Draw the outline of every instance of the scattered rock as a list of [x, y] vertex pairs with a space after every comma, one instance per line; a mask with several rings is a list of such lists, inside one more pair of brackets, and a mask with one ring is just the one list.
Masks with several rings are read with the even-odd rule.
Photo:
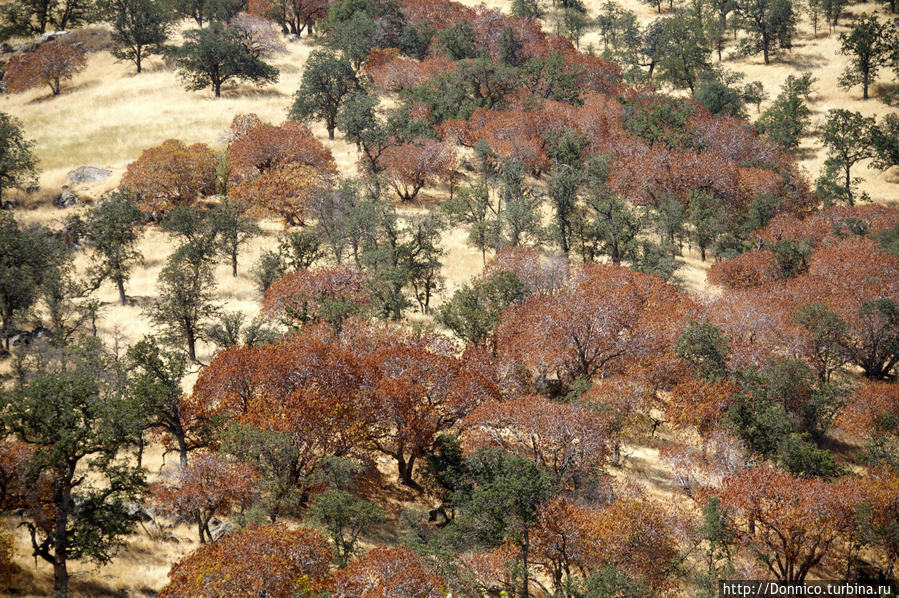
[[6, 54], [11, 53], [14, 51], [14, 47], [8, 43], [7, 42], [3, 42], [0, 46], [0, 54]]
[[8, 200], [0, 202], [0, 210], [13, 210], [16, 206], [16, 202], [12, 200]]
[[287, 41], [291, 43], [299, 41], [301, 39], [299, 35], [295, 34], [288, 34], [286, 37]]
[[53, 203], [58, 209], [64, 209], [72, 207], [80, 203], [80, 198], [76, 193], [69, 191], [64, 191], [54, 198]]
[[29, 194], [37, 193], [41, 189], [40, 185], [36, 184], [34, 184], [26, 187], [25, 191]]
[[209, 523], [209, 530], [214, 540], [218, 540], [224, 536], [236, 530], [237, 528], [233, 523], [221, 521], [217, 518], [212, 518]]
[[50, 330], [41, 326], [39, 326], [28, 332], [19, 332], [10, 336], [10, 346], [29, 345], [33, 342], [44, 339], [49, 339], [52, 334]]
[[80, 166], [74, 170], [67, 173], [68, 180], [74, 183], [93, 183], [101, 181], [105, 179], [111, 175], [111, 171], [109, 170], [91, 166]]
[[39, 45], [48, 42], [56, 41], [58, 39], [68, 34], [70, 32], [63, 30], [59, 31], [49, 31], [44, 33], [38, 37], [34, 42]]
[[129, 515], [138, 517], [136, 518], [145, 523], [154, 522], [155, 518], [148, 508], [146, 508], [135, 502], [129, 501], [122, 503]]

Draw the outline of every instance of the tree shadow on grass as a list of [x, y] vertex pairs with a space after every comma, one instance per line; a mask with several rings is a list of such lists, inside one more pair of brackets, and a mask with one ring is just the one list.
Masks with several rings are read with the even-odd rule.
[[222, 88], [222, 98], [233, 99], [243, 98], [254, 99], [277, 98], [284, 98], [288, 95], [279, 90], [271, 87], [257, 87], [250, 85], [235, 84]]
[[38, 105], [55, 100], [60, 99], [69, 94], [94, 88], [100, 85], [102, 81], [96, 80], [91, 80], [80, 83], [76, 85], [62, 85], [61, 90], [59, 95], [54, 95], [49, 92], [49, 87], [46, 86], [42, 88], [48, 90], [48, 93], [36, 97], [27, 102], [27, 105]]
[[829, 63], [831, 61], [820, 53], [810, 54], [795, 51], [788, 54], [782, 54], [778, 57], [777, 62], [802, 70], [811, 70], [819, 68]]

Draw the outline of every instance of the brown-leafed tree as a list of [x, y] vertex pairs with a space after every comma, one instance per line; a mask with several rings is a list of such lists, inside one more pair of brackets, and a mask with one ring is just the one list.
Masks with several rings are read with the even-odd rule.
[[612, 442], [612, 420], [587, 406], [555, 402], [539, 396], [533, 396], [501, 401], [490, 401], [475, 408], [465, 419], [463, 424], [467, 444], [473, 447], [498, 448], [532, 460], [539, 466], [552, 472], [561, 485], [577, 489], [588, 476], [601, 472], [609, 455]]
[[137, 196], [138, 206], [143, 212], [157, 219], [174, 206], [188, 204], [196, 200], [198, 196], [210, 194], [215, 191], [215, 175], [218, 162], [214, 151], [204, 144], [195, 144], [187, 146], [178, 140], [170, 139], [157, 146], [144, 150], [139, 158], [129, 164], [120, 184], [120, 188], [130, 190]]
[[57, 40], [42, 44], [36, 49], [11, 58], [6, 69], [5, 79], [8, 90], [14, 93], [46, 85], [49, 86], [54, 96], [60, 95], [62, 82], [69, 80], [86, 67], [86, 54], [81, 48], [64, 40]]
[[273, 214], [283, 218], [287, 225], [303, 225], [310, 208], [316, 200], [328, 192], [328, 180], [320, 171], [301, 163], [285, 163], [271, 168], [254, 178], [245, 180], [230, 191], [229, 196], [237, 201], [246, 203], [254, 212]]
[[766, 465], [740, 472], [725, 479], [720, 490], [715, 492], [736, 531], [739, 543], [746, 547], [780, 581], [801, 582], [806, 579], [810, 571], [838, 549], [840, 537], [851, 524], [853, 505], [840, 496], [841, 486], [814, 478], [806, 479], [797, 478], [784, 471]]
[[647, 358], [651, 352], [663, 353], [672, 346], [683, 325], [689, 303], [659, 277], [637, 273], [619, 266], [591, 264], [582, 267], [562, 290], [552, 295], [532, 297], [521, 305], [508, 308], [497, 328], [496, 337], [500, 352], [526, 366], [540, 380], [558, 380], [565, 386], [578, 378], [585, 379], [611, 374], [625, 366]]
[[397, 547], [393, 548], [378, 546], [370, 551], [366, 556], [353, 562], [346, 568], [333, 575], [333, 594], [335, 598], [395, 598], [400, 595], [406, 598], [441, 598], [443, 594], [441, 588], [446, 584], [426, 567], [425, 563], [406, 547]]
[[329, 175], [336, 174], [336, 165], [329, 149], [319, 142], [305, 126], [289, 120], [278, 126], [263, 122], [254, 114], [240, 114], [234, 118], [231, 128], [232, 139], [228, 149], [228, 157], [231, 164], [230, 181], [232, 185], [266, 172], [280, 165], [291, 163], [303, 164]]
[[366, 274], [353, 266], [338, 266], [313, 269], [304, 269], [285, 274], [273, 282], [266, 291], [263, 300], [263, 312], [267, 317], [276, 319], [290, 326], [297, 327], [316, 321], [327, 321], [338, 333], [344, 319], [361, 311], [371, 300]]
[[228, 535], [216, 543], [203, 546], [174, 565], [169, 572], [169, 582], [160, 593], [160, 598], [178, 598], [186, 596], [204, 596], [210, 598], [230, 598], [236, 596], [304, 596], [325, 589], [332, 555], [329, 543], [319, 532], [307, 528], [289, 529], [281, 525], [275, 525], [251, 526]]
[[181, 470], [176, 480], [158, 482], [151, 487], [153, 504], [162, 512], [174, 516], [187, 517], [196, 524], [201, 544], [210, 543], [215, 540], [209, 528], [210, 521], [214, 515], [228, 515], [235, 508], [248, 506], [257, 493], [258, 474], [250, 465], [243, 463], [231, 463], [213, 454], [196, 455], [189, 464]]
[[382, 161], [391, 186], [402, 201], [414, 201], [421, 189], [429, 185], [433, 185], [439, 179], [445, 178], [453, 171], [457, 169], [455, 152], [451, 144], [438, 142], [432, 139], [420, 138], [406, 143], [386, 148], [382, 154]]

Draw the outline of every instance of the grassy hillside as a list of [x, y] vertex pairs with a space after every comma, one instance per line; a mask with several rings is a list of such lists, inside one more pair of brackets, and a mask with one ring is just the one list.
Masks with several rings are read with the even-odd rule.
[[[286, 43], [286, 52], [271, 60], [281, 73], [278, 84], [261, 88], [243, 85], [227, 86], [219, 100], [210, 91], [186, 92], [175, 74], [158, 56], [150, 59], [141, 75], [135, 75], [131, 64], [118, 62], [106, 51], [91, 53], [86, 68], [55, 98], [44, 88], [21, 94], [0, 96], [0, 109], [22, 120], [27, 136], [34, 140], [41, 170], [40, 193], [19, 197], [22, 208], [15, 213], [20, 220], [55, 225], [71, 211], [55, 209], [49, 201], [67, 182], [66, 173], [81, 164], [112, 169], [109, 179], [94, 185], [74, 187], [89, 200], [116, 186], [128, 163], [137, 158], [143, 149], [174, 137], [188, 143], [202, 142], [222, 150], [227, 129], [235, 114], [255, 112], [265, 121], [282, 122], [301, 78], [305, 59], [314, 47], [314, 42], [307, 37]], [[745, 74], [745, 81], [760, 80], [771, 98], [787, 76], [810, 70], [817, 79], [811, 104], [814, 126], [819, 125], [828, 109], [839, 107], [879, 116], [893, 110], [878, 99], [892, 88], [890, 72], [872, 88], [872, 99], [862, 102], [860, 90], [845, 91], [836, 82], [848, 59], [838, 55], [837, 33], [850, 21], [845, 16], [836, 32], [812, 36], [808, 23], [802, 22], [793, 50], [775, 57], [770, 65], [763, 65], [761, 57], [725, 57], [724, 67]], [[180, 525], [166, 532], [171, 537], [161, 541], [152, 530], [138, 531], [111, 565], [99, 569], [84, 563], [70, 563], [75, 596], [147, 596], [165, 585], [169, 564], [197, 546], [193, 530]], [[128, 345], [150, 330], [142, 311], [155, 297], [156, 278], [171, 250], [171, 239], [156, 227], [148, 227], [139, 248], [147, 259], [128, 282], [132, 305], [118, 306], [116, 290], [108, 283], [98, 293], [103, 305], [99, 331], [106, 339]], [[226, 308], [256, 315], [261, 297], [250, 271], [262, 250], [271, 247], [282, 226], [277, 221], [262, 222], [264, 231], [241, 255], [240, 275], [232, 279], [229, 264], [217, 265], [217, 297]], [[625, 449], [623, 467], [612, 471], [616, 477], [630, 479], [646, 487], [651, 495], [667, 501], [685, 501], [667, 469], [658, 463], [659, 436]], [[466, 245], [466, 233], [459, 227], [448, 232], [443, 239], [446, 290], [434, 300], [436, 304], [461, 283], [476, 275], [482, 268], [480, 252]], [[42, 561], [29, 558], [30, 546], [24, 531], [17, 531], [18, 564], [23, 568], [16, 585], [29, 589], [23, 596], [46, 596], [51, 588], [51, 569]], [[859, 188], [880, 203], [894, 203], [899, 196], [899, 167], [884, 173], [859, 165], [854, 172], [865, 180]], [[353, 174], [357, 154], [354, 146], [339, 138], [329, 142], [323, 125], [312, 126], [315, 136], [330, 148], [342, 174]], [[697, 254], [686, 254], [681, 274], [686, 287], [700, 294], [714, 292], [704, 279], [708, 264], [700, 262]], [[800, 162], [814, 180], [826, 156], [815, 137], [809, 135], [800, 146]], [[621, 3], [647, 21], [657, 16], [647, 4], [627, 0]], [[162, 449], [154, 447], [144, 461], [152, 474], [162, 471]], [[395, 491], [388, 499], [393, 520], [411, 497]], [[442, 198], [443, 190], [426, 190], [419, 202], [422, 206]], [[850, 8], [850, 13], [881, 11], [878, 5], [860, 3]], [[597, 31], [589, 31], [580, 44], [600, 45]], [[600, 0], [587, 0], [588, 11], [595, 17]], [[211, 347], [203, 347], [198, 358], [206, 363], [211, 356]], [[508, 8], [505, 1], [489, 0], [487, 7]], [[88, 256], [79, 254], [75, 265], [84, 269]], [[190, 386], [196, 374], [186, 380]]]

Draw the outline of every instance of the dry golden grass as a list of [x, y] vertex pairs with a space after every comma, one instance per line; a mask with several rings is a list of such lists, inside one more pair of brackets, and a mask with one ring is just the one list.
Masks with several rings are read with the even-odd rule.
[[[185, 92], [176, 76], [157, 56], [149, 60], [142, 75], [134, 75], [131, 63], [118, 63], [106, 51], [90, 55], [87, 69], [75, 78], [60, 97], [53, 98], [43, 89], [0, 98], [0, 109], [21, 119], [30, 138], [34, 138], [42, 172], [40, 193], [22, 198], [17, 216], [24, 221], [57, 225], [70, 211], [55, 210], [48, 202], [66, 181], [65, 173], [82, 164], [112, 169], [112, 177], [96, 185], [77, 186], [76, 191], [93, 198], [116, 185], [126, 166], [146, 148], [170, 138], [206, 143], [220, 150], [231, 119], [238, 113], [255, 112], [265, 121], [282, 122], [299, 83], [304, 61], [314, 46], [308, 38], [287, 44], [287, 52], [271, 61], [282, 71], [279, 83], [260, 89], [250, 86], [228, 86], [218, 100], [209, 91]], [[727, 58], [721, 66], [746, 74], [746, 81], [761, 80], [772, 98], [787, 75], [809, 70], [818, 78], [811, 106], [817, 126], [828, 108], [843, 107], [879, 117], [891, 109], [876, 99], [889, 74], [873, 89], [873, 99], [862, 102], [858, 89], [847, 92], [835, 84], [848, 59], [838, 55], [837, 32], [812, 38], [808, 24], [802, 23], [795, 48], [764, 66], [760, 57]], [[84, 563], [71, 563], [74, 596], [121, 595], [121, 589], [138, 596], [163, 587], [170, 564], [197, 546], [191, 530], [180, 526], [173, 531], [179, 543], [154, 541], [141, 531], [130, 537], [124, 550], [110, 565], [99, 569]], [[173, 244], [168, 236], [155, 227], [148, 227], [139, 247], [147, 259], [128, 283], [129, 305], [119, 307], [114, 287], [105, 284], [98, 293], [104, 305], [99, 332], [109, 341], [117, 340], [120, 347], [132, 343], [151, 329], [142, 309], [156, 297], [155, 280]], [[278, 222], [263, 222], [265, 234], [253, 240], [241, 256], [240, 274], [234, 279], [225, 263], [216, 268], [217, 296], [225, 309], [256, 315], [261, 297], [249, 272], [262, 250], [271, 246], [281, 226]], [[623, 468], [613, 471], [614, 477], [639, 482], [653, 498], [685, 506], [687, 500], [672, 483], [671, 475], [659, 462], [657, 441], [648, 441], [626, 448]], [[466, 231], [456, 227], [443, 237], [445, 289], [434, 298], [435, 305], [482, 269], [481, 253], [466, 244]], [[17, 532], [18, 563], [23, 569], [16, 582], [22, 596], [46, 596], [51, 589], [51, 568], [30, 558], [26, 535]], [[875, 172], [862, 165], [855, 173], [865, 179], [861, 187], [880, 203], [896, 200], [899, 172]], [[679, 273], [686, 288], [701, 295], [716, 291], [704, 280], [708, 265], [689, 252]], [[354, 147], [341, 139], [328, 140], [322, 125], [312, 126], [317, 137], [331, 149], [342, 173], [352, 173], [357, 155]], [[814, 179], [825, 157], [813, 135], [803, 141], [800, 161]], [[656, 17], [655, 10], [637, 0], [623, 0], [622, 5], [635, 11], [644, 23]], [[161, 450], [153, 446], [145, 461], [153, 476], [162, 465]], [[395, 509], [412, 504], [397, 490], [384, 499]], [[444, 198], [442, 189], [424, 194], [420, 204]], [[858, 4], [849, 9], [854, 13], [878, 11], [874, 4]], [[581, 43], [599, 46], [598, 33], [589, 31]], [[508, 0], [487, 0], [487, 7], [507, 9]], [[587, 0], [588, 9], [595, 17], [601, 0]], [[89, 257], [83, 253], [76, 258], [77, 268], [85, 269]], [[200, 360], [209, 361], [212, 347], [200, 347]], [[404, 212], [417, 212], [421, 206], [401, 207]], [[184, 383], [188, 390], [195, 379], [195, 372]], [[378, 537], [391, 535], [389, 530], [379, 530]], [[462, 0], [472, 5], [482, 4], [479, 0]]]

